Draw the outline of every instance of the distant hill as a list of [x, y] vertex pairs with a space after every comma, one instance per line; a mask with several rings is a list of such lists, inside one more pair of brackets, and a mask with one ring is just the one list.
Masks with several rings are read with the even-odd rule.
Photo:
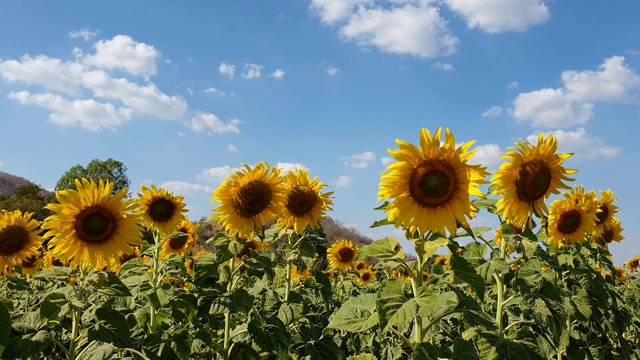
[[14, 175], [0, 171], [0, 194], [10, 195], [13, 194], [14, 190], [19, 187], [27, 185], [34, 184], [32, 182], [24, 178]]

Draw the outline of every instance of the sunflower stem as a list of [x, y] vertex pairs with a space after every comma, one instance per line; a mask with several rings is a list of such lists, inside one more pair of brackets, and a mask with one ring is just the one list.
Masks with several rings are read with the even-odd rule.
[[[496, 281], [497, 291], [497, 302], [496, 319], [496, 323], [498, 327], [498, 336], [502, 337], [504, 332], [503, 315], [504, 307], [508, 301], [504, 301], [504, 275], [495, 271], [493, 275]], [[500, 246], [500, 255], [502, 259], [505, 259], [506, 253], [506, 249], [507, 243], [503, 240]], [[511, 301], [511, 298], [508, 300]]]
[[[414, 268], [414, 271], [410, 275], [411, 282], [414, 298], [418, 296], [419, 289], [422, 285], [422, 280], [423, 276], [422, 272], [424, 259], [423, 258], [423, 253], [420, 251], [416, 251], [417, 257]], [[423, 338], [422, 318], [417, 312], [414, 318], [414, 340], [416, 345], [422, 342]]]
[[[229, 354], [230, 346], [230, 340], [231, 314], [229, 309], [226, 309], [224, 313], [224, 331], [223, 346], [224, 350], [223, 355], [226, 360]], [[233, 255], [230, 260], [230, 271], [231, 277], [227, 285], [227, 292], [230, 293], [234, 290], [235, 264], [235, 258]]]
[[[159, 254], [161, 245], [159, 231], [155, 230], [153, 233], [154, 238], [153, 257], [151, 277], [152, 290], [154, 295], [156, 294], [159, 285], [160, 271], [160, 261]], [[150, 334], [153, 334], [156, 330], [156, 326], [157, 310], [155, 306], [153, 301], [149, 300], [150, 312], [150, 321], [149, 326]]]
[[[291, 279], [292, 273], [293, 261], [290, 256], [289, 256], [286, 261], [285, 284], [285, 288], [284, 301], [287, 302], [289, 298], [289, 294], [291, 290]], [[290, 234], [288, 237], [288, 243], [291, 244], [292, 242], [292, 237]], [[292, 246], [294, 246], [300, 242], [295, 242], [297, 243]]]
[[[79, 335], [80, 324], [82, 313], [82, 308], [78, 308], [73, 305], [72, 320], [71, 339], [67, 353], [68, 360], [74, 360], [76, 356], [76, 349], [78, 341]], [[84, 290], [83, 286], [86, 274], [86, 269], [82, 264], [79, 268], [80, 272], [80, 276], [78, 280], [78, 285], [73, 285], [74, 291], [76, 296], [76, 300], [81, 303], [85, 302], [84, 301]]]

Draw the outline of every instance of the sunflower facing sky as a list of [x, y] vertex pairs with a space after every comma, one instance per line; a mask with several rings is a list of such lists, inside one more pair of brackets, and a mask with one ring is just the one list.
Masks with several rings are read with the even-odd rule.
[[541, 132], [536, 146], [526, 141], [516, 143], [516, 147], [510, 147], [511, 151], [505, 153], [500, 157], [507, 160], [499, 168], [493, 176], [492, 181], [497, 187], [493, 190], [493, 194], [502, 196], [496, 204], [499, 213], [509, 222], [521, 228], [532, 228], [532, 215], [536, 214], [539, 218], [549, 213], [545, 202], [551, 194], [558, 194], [560, 189], [570, 189], [563, 181], [574, 181], [565, 175], [576, 173], [577, 170], [563, 168], [562, 163], [573, 154], [568, 153], [556, 154], [557, 142], [551, 133], [545, 138]]
[[174, 231], [186, 234], [175, 237], [170, 237], [164, 242], [160, 251], [160, 258], [168, 258], [173, 253], [183, 257], [192, 252], [194, 246], [198, 239], [197, 230], [200, 224], [195, 224], [185, 217], [180, 223]]
[[283, 177], [286, 188], [285, 193], [285, 201], [281, 216], [278, 220], [278, 222], [282, 228], [293, 228], [296, 233], [302, 234], [307, 226], [315, 229], [318, 225], [318, 221], [321, 220], [326, 212], [331, 209], [332, 201], [331, 196], [334, 192], [320, 192], [326, 185], [319, 181], [317, 176], [311, 179], [307, 170], [297, 168], [293, 171], [288, 171]]
[[137, 202], [133, 199], [124, 199], [128, 189], [123, 189], [113, 195], [114, 182], [100, 180], [98, 184], [93, 180], [84, 179], [80, 180], [76, 179], [75, 183], [78, 190], [63, 190], [56, 192], [57, 203], [49, 203], [45, 208], [52, 210], [54, 214], [46, 218], [42, 225], [43, 229], [49, 229], [45, 237], [50, 238], [48, 246], [55, 256], [65, 261], [72, 261], [71, 265], [75, 267], [82, 266], [93, 268], [110, 263], [111, 259], [117, 259], [121, 253], [131, 253], [131, 245], [139, 245], [141, 241], [141, 229], [138, 224], [139, 216], [136, 211]]
[[347, 239], [339, 239], [332, 244], [327, 250], [327, 259], [331, 268], [336, 270], [349, 271], [352, 267], [354, 261], [358, 253], [359, 249], [358, 247], [354, 245], [352, 241]]
[[549, 243], [559, 248], [566, 245], [581, 243], [587, 241], [592, 232], [597, 220], [596, 213], [598, 208], [598, 204], [595, 198], [595, 193], [592, 191], [585, 193], [583, 186], [578, 186], [567, 192], [563, 192], [564, 198], [557, 199], [551, 202], [548, 223], [548, 239]]
[[470, 141], [456, 148], [455, 138], [449, 129], [445, 129], [445, 140], [442, 146], [440, 141], [442, 128], [438, 128], [432, 137], [428, 129], [420, 129], [420, 148], [401, 140], [395, 140], [400, 149], [388, 151], [397, 161], [388, 166], [382, 174], [379, 186], [378, 201], [393, 199], [384, 210], [388, 215], [387, 219], [394, 222], [396, 227], [400, 226], [412, 233], [417, 232], [421, 235], [428, 231], [445, 235], [445, 230], [455, 236], [458, 222], [468, 228], [467, 218], [471, 219], [478, 210], [470, 201], [470, 195], [485, 197], [478, 185], [489, 183], [485, 179], [489, 174], [484, 166], [467, 164], [476, 151], [467, 151], [474, 141]]
[[285, 201], [285, 190], [282, 179], [279, 175], [279, 170], [264, 162], [260, 162], [253, 168], [244, 163], [244, 168], [228, 176], [217, 189], [212, 192], [211, 202], [218, 205], [212, 210], [217, 213], [216, 220], [229, 235], [249, 238], [255, 230], [272, 221], [281, 214], [281, 210]]
[[11, 272], [15, 266], [21, 266], [23, 262], [29, 263], [30, 259], [40, 257], [39, 250], [42, 244], [42, 238], [38, 235], [40, 222], [31, 218], [33, 213], [23, 213], [19, 210], [11, 211], [7, 211], [3, 210], [0, 214], [0, 269], [5, 269], [8, 265], [9, 271], [2, 272]]
[[150, 189], [143, 185], [141, 185], [142, 193], [138, 193], [139, 197], [139, 208], [146, 225], [150, 228], [156, 229], [161, 233], [167, 235], [171, 233], [175, 230], [185, 217], [184, 212], [186, 212], [184, 200], [184, 196], [174, 196], [173, 193], [161, 188], [157, 188], [152, 184]]

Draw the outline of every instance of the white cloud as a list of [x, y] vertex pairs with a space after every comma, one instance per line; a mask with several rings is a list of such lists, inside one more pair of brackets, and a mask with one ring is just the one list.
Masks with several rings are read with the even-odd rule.
[[[556, 130], [551, 132], [558, 139], [558, 152], [569, 152], [575, 154], [570, 158], [579, 161], [593, 161], [601, 159], [607, 159], [614, 158], [620, 155], [622, 151], [620, 147], [605, 145], [603, 141], [599, 138], [588, 134], [585, 129], [580, 127], [573, 131]], [[537, 144], [539, 133], [535, 133], [527, 137], [527, 141], [533, 144]]]
[[32, 94], [26, 91], [8, 93], [9, 98], [17, 101], [23, 105], [31, 104], [43, 107], [51, 111], [49, 119], [52, 123], [63, 126], [80, 126], [92, 131], [96, 131], [104, 128], [109, 129], [113, 129], [131, 119], [132, 115], [132, 109], [126, 108], [116, 108], [112, 103], [101, 103], [91, 99], [83, 99], [68, 100], [62, 96], [50, 93]]
[[193, 95], [194, 93], [194, 92], [191, 88], [187, 88], [186, 90], [189, 95]]
[[214, 189], [208, 185], [195, 184], [183, 181], [165, 181], [160, 184], [159, 187], [167, 190], [174, 193], [174, 195], [192, 196], [197, 195], [210, 194]]
[[361, 153], [348, 156], [344, 156], [339, 159], [344, 160], [344, 165], [355, 168], [364, 168], [368, 167], [370, 163], [376, 160], [375, 153], [367, 151]]
[[503, 111], [503, 108], [499, 106], [492, 106], [492, 107], [481, 114], [481, 117], [496, 117], [501, 115]]
[[63, 62], [59, 59], [55, 59], [42, 55], [34, 57], [25, 55], [20, 58], [20, 61], [12, 60], [0, 60], [0, 74], [6, 81], [13, 82], [21, 82], [30, 85], [40, 85], [49, 90], [61, 91], [73, 95], [80, 94], [82, 89], [82, 79], [84, 72], [88, 70], [84, 65], [76, 62]]
[[91, 41], [96, 35], [100, 33], [99, 29], [94, 31], [88, 28], [82, 28], [82, 29], [75, 31], [70, 31], [67, 35], [71, 38], [81, 38], [85, 41]]
[[508, 89], [513, 89], [518, 87], [519, 86], [519, 82], [517, 81], [511, 81], [507, 86]]
[[283, 79], [285, 75], [285, 72], [281, 69], [276, 69], [272, 74], [271, 72], [270, 76], [276, 79]]
[[248, 79], [258, 78], [261, 76], [261, 72], [264, 68], [263, 66], [256, 64], [252, 64], [246, 63], [244, 67], [245, 72], [242, 75], [243, 78]]
[[232, 144], [228, 144], [227, 149], [228, 151], [233, 152], [237, 152], [238, 150], [237, 146], [236, 146]]
[[339, 69], [334, 67], [330, 67], [328, 68], [327, 68], [326, 72], [328, 75], [333, 77], [338, 75], [339, 73]]
[[232, 174], [237, 171], [242, 169], [238, 167], [232, 168], [229, 166], [223, 166], [221, 167], [214, 167], [207, 169], [203, 170], [200, 174], [196, 175], [196, 178], [200, 180], [205, 181], [211, 184], [216, 185], [220, 184], [228, 175]]
[[341, 175], [343, 176], [339, 176], [338, 180], [335, 183], [336, 186], [345, 187], [349, 186], [355, 183], [355, 179], [345, 175]]
[[488, 33], [496, 33], [508, 31], [525, 31], [532, 25], [537, 25], [545, 22], [550, 18], [549, 10], [543, 0], [445, 0], [445, 2], [451, 9], [464, 17], [469, 28], [478, 28]]
[[196, 112], [191, 118], [189, 122], [184, 125], [196, 132], [201, 132], [205, 130], [218, 134], [228, 133], [229, 132], [236, 133], [240, 132], [237, 126], [241, 122], [237, 119], [232, 119], [226, 123], [219, 119], [220, 118], [213, 114], [205, 112]]
[[233, 78], [235, 73], [235, 65], [233, 65], [222, 62], [219, 66], [218, 70], [219, 70], [220, 73], [229, 77], [229, 78]]
[[527, 121], [536, 127], [566, 127], [574, 125], [583, 125], [593, 116], [594, 102], [621, 102], [630, 101], [640, 88], [640, 77], [624, 64], [624, 57], [614, 56], [604, 60], [598, 71], [585, 70], [580, 72], [571, 70], [563, 72], [561, 76], [564, 86], [560, 88], [547, 88], [525, 93], [520, 93], [513, 102], [514, 106], [512, 113], [517, 121]]
[[481, 145], [474, 148], [476, 151], [469, 163], [474, 164], [479, 164], [488, 168], [491, 173], [497, 169], [500, 162], [500, 157], [503, 152], [499, 146], [495, 144], [484, 144], [486, 145]]
[[454, 52], [459, 39], [451, 34], [447, 27], [447, 21], [440, 16], [439, 9], [428, 0], [414, 0], [400, 1], [390, 0], [381, 2], [365, 0], [334, 1], [322, 0], [312, 0], [311, 9], [317, 13], [325, 25], [339, 25], [339, 32], [343, 39], [355, 42], [363, 48], [375, 47], [385, 52], [400, 54], [406, 54], [426, 58], [442, 55], [448, 55]]
[[221, 96], [225, 96], [226, 94], [226, 92], [220, 90], [213, 87], [210, 87], [204, 90], [205, 93], [211, 93], [216, 94]]
[[433, 64], [433, 67], [437, 69], [449, 72], [454, 70], [453, 66], [451, 63], [447, 63], [437, 62]]
[[282, 173], [286, 173], [286, 172], [295, 170], [296, 169], [309, 170], [307, 166], [302, 163], [293, 163], [277, 162], [276, 167], [282, 170]]
[[85, 64], [107, 69], [111, 70], [117, 68], [124, 70], [133, 75], [155, 75], [157, 71], [156, 62], [156, 58], [160, 56], [160, 52], [150, 45], [134, 41], [130, 36], [124, 35], [117, 35], [109, 40], [100, 40], [94, 44], [96, 51], [95, 55], [90, 55], [84, 58]]
[[385, 167], [389, 165], [395, 161], [395, 159], [391, 157], [382, 157], [380, 160], [383, 166], [385, 166]]

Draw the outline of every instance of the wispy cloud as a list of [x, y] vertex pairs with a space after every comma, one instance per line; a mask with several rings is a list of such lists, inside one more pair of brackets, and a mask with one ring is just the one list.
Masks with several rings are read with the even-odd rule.
[[281, 69], [277, 69], [272, 73], [271, 72], [270, 76], [276, 79], [283, 79], [285, 75], [285, 71], [284, 71]]
[[338, 180], [335, 183], [336, 186], [343, 187], [347, 187], [354, 184], [355, 183], [355, 179], [345, 175], [341, 175], [343, 176], [339, 176]]
[[74, 31], [70, 31], [67, 35], [71, 38], [81, 38], [85, 41], [90, 41], [101, 32], [98, 30], [92, 30], [88, 28], [82, 28], [82, 29]]
[[489, 109], [481, 114], [481, 117], [497, 117], [503, 114], [503, 108], [499, 106], [494, 106]]
[[361, 153], [355, 154], [348, 156], [344, 156], [339, 159], [344, 160], [344, 165], [355, 168], [364, 168], [368, 167], [370, 163], [376, 160], [375, 153], [367, 151]]
[[262, 66], [257, 64], [253, 64], [247, 63], [244, 67], [244, 72], [242, 75], [243, 78], [248, 79], [252, 79], [261, 77], [261, 71], [265, 68]]
[[228, 64], [224, 62], [223, 62], [219, 65], [218, 70], [221, 74], [225, 75], [230, 78], [233, 78], [236, 70], [235, 65]]
[[448, 72], [450, 72], [454, 70], [454, 68], [452, 64], [451, 63], [447, 63], [437, 62], [433, 64], [433, 66], [434, 68]]

